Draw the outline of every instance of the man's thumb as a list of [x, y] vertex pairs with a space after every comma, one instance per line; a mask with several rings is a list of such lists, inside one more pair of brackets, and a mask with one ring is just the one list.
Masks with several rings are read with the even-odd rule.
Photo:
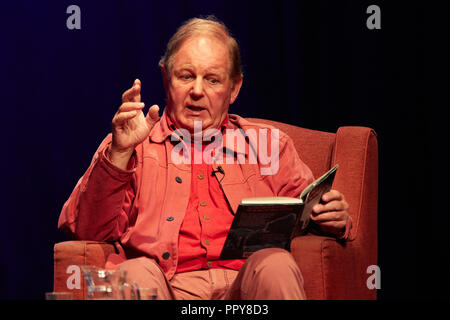
[[146, 119], [149, 124], [153, 126], [155, 122], [156, 122], [160, 119], [159, 114], [159, 107], [158, 105], [155, 105], [151, 106], [147, 114]]

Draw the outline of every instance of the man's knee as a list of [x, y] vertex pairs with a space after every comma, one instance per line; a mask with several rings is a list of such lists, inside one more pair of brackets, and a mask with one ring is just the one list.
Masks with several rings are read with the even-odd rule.
[[277, 248], [266, 248], [268, 249], [263, 249], [256, 252], [249, 257], [247, 263], [252, 265], [255, 272], [268, 272], [274, 276], [281, 275], [285, 271], [293, 271], [297, 272], [298, 268], [296, 263], [291, 254], [287, 251], [283, 249]]
[[172, 293], [169, 287], [168, 282], [163, 272], [160, 268], [158, 264], [154, 260], [144, 257], [138, 257], [140, 258], [130, 259], [120, 264], [117, 268], [118, 269], [127, 271], [127, 281], [138, 285], [139, 288], [157, 288], [158, 294], [158, 299], [173, 299]]
[[305, 299], [306, 297], [303, 287], [303, 279], [300, 271], [295, 261], [289, 252], [285, 250], [276, 248], [269, 248], [260, 250], [251, 255], [243, 266], [228, 295], [228, 299], [257, 299], [261, 300], [270, 299]]

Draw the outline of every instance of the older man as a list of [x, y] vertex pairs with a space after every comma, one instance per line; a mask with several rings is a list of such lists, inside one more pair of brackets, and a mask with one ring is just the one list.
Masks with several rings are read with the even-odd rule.
[[[117, 253], [108, 257], [107, 267], [126, 269], [130, 278], [141, 287], [157, 287], [159, 299], [306, 299], [301, 272], [289, 252], [281, 249], [266, 249], [258, 251], [245, 260], [220, 260], [219, 256], [240, 200], [245, 197], [266, 196], [297, 196], [314, 179], [310, 170], [300, 159], [290, 138], [283, 133], [276, 136], [276, 169], [263, 172], [266, 165], [257, 153], [254, 164], [244, 160], [249, 158], [252, 143], [272, 143], [273, 137], [267, 141], [246, 139], [246, 148], [240, 149], [234, 144], [220, 145], [220, 140], [213, 137], [229, 135], [230, 130], [238, 135], [250, 131], [271, 133], [274, 129], [261, 124], [249, 122], [236, 115], [228, 114], [229, 105], [236, 100], [243, 82], [238, 45], [223, 24], [213, 19], [200, 19], [194, 18], [182, 25], [168, 43], [167, 50], [160, 63], [168, 103], [160, 119], [158, 106], [153, 105], [145, 117], [140, 95], [142, 84], [137, 78], [132, 87], [122, 95], [122, 104], [112, 119], [112, 134], [108, 135], [98, 149], [89, 168], [80, 180], [62, 210], [59, 223], [61, 229], [76, 239], [108, 241], [116, 243]], [[316, 206], [311, 218], [317, 230], [346, 239], [351, 227], [347, 204], [342, 194], [334, 189], [323, 196], [324, 203]], [[220, 156], [241, 157], [244, 161], [220, 161], [214, 151], [220, 150]], [[206, 157], [194, 158], [192, 154], [206, 152], [213, 153], [213, 161], [205, 161]], [[178, 146], [182, 157], [191, 161], [175, 161], [174, 156]]]

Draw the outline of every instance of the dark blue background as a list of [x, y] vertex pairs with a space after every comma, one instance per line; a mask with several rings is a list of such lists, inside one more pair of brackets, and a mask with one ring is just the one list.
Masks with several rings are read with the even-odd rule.
[[[121, 94], [139, 77], [142, 82], [142, 99], [149, 106], [153, 104], [166, 105], [158, 63], [168, 40], [182, 22], [194, 16], [213, 14], [226, 23], [240, 44], [245, 77], [240, 95], [229, 111], [243, 116], [266, 118], [324, 131], [335, 131], [339, 126], [356, 125], [373, 127], [378, 133], [380, 158], [379, 229], [379, 262], [382, 272], [379, 298], [430, 298], [442, 293], [429, 288], [431, 252], [427, 242], [416, 236], [424, 231], [423, 221], [432, 217], [423, 201], [418, 201], [418, 194], [425, 198], [429, 196], [424, 186], [431, 181], [429, 166], [429, 109], [424, 107], [423, 88], [423, 7], [412, 1], [226, 1], [28, 1], [20, 0], [0, 4], [1, 66], [1, 182], [0, 221], [1, 231], [0, 297], [4, 299], [42, 299], [45, 291], [52, 291], [53, 271], [53, 244], [68, 239], [57, 230], [57, 221], [62, 206], [88, 165], [98, 145], [110, 129], [111, 120], [120, 103]], [[375, 3], [381, 7], [381, 30], [370, 30], [366, 27], [367, 7]], [[71, 3], [81, 7], [81, 30], [68, 30], [66, 9]]]

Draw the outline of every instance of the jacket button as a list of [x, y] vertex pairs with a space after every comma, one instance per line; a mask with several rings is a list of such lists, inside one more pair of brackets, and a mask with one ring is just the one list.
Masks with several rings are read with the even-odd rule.
[[170, 216], [165, 219], [168, 221], [173, 221], [174, 219], [174, 217]]
[[164, 252], [162, 255], [163, 259], [167, 260], [168, 258], [169, 260], [170, 254], [169, 252], [168, 252]]
[[175, 182], [182, 183], [182, 179], [181, 178], [177, 176], [175, 179], [177, 181]]

